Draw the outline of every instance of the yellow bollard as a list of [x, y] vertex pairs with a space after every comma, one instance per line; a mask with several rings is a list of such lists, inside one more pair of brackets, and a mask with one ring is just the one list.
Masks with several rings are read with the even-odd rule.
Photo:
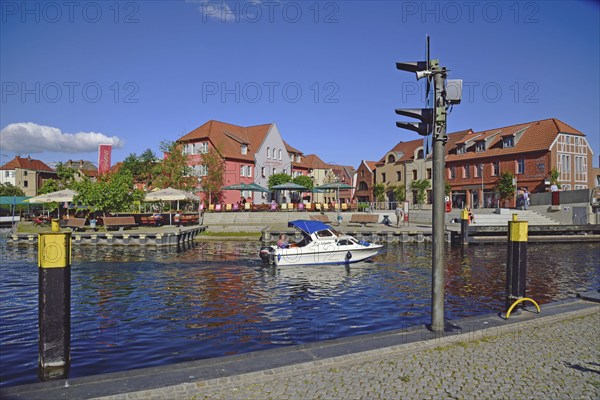
[[51, 224], [51, 228], [52, 232], [60, 232], [60, 220], [58, 219], [52, 219]]
[[39, 342], [38, 371], [39, 376], [42, 381], [67, 378], [70, 367], [70, 349], [71, 269], [71, 232], [57, 233], [38, 233], [38, 236], [38, 338]]

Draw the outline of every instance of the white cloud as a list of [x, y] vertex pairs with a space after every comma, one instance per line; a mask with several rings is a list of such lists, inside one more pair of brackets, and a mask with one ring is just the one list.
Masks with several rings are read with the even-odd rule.
[[91, 132], [65, 133], [57, 128], [37, 124], [29, 122], [9, 124], [0, 131], [0, 148], [17, 153], [32, 153], [54, 152], [69, 153], [96, 152], [99, 144], [112, 144], [113, 148], [122, 148], [124, 144], [123, 140], [115, 136], [109, 137], [101, 133]]
[[[194, 3], [199, 3], [198, 11], [202, 14], [202, 21], [205, 22], [209, 19], [217, 20], [221, 22], [236, 22], [236, 12], [229, 7], [224, 1], [198, 0], [187, 0], [187, 2]], [[251, 2], [257, 4], [259, 2]], [[236, 3], [238, 7], [240, 3]]]

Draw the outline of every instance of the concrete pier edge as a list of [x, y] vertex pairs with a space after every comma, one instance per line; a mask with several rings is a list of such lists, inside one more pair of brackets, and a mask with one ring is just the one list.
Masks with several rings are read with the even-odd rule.
[[505, 321], [498, 313], [447, 321], [457, 328], [442, 334], [432, 332], [422, 325], [408, 328], [323, 341], [190, 362], [48, 382], [29, 384], [0, 389], [0, 399], [41, 399], [54, 398], [73, 399], [105, 397], [112, 398], [145, 398], [159, 392], [176, 394], [186, 388], [200, 391], [204, 388], [228, 387], [272, 378], [277, 375], [299, 374], [321, 368], [338, 367], [385, 354], [407, 354], [446, 346], [462, 342], [471, 342], [511, 333], [526, 335], [529, 330], [542, 329], [545, 325], [591, 315], [600, 311], [600, 305], [596, 302], [579, 299], [570, 299], [542, 305], [540, 314], [535, 313], [533, 307]]

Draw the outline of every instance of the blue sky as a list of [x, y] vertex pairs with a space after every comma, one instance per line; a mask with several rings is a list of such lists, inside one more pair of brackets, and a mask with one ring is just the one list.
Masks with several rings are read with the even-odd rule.
[[306, 154], [317, 153], [324, 161], [357, 167], [362, 159], [378, 160], [398, 142], [420, 138], [414, 133], [396, 128], [395, 108], [424, 107], [423, 81], [416, 82], [413, 74], [396, 70], [396, 61], [417, 61], [424, 58], [426, 33], [431, 36], [431, 55], [449, 69], [449, 78], [464, 80], [463, 102], [453, 108], [448, 120], [448, 132], [468, 129], [481, 130], [552, 117], [558, 118], [586, 134], [594, 152], [594, 167], [600, 154], [600, 83], [599, 4], [593, 1], [453, 2], [332, 1], [260, 2], [232, 1], [61, 2], [1, 1], [0, 78], [2, 86], [0, 120], [0, 164], [19, 154], [49, 162], [80, 158], [97, 161], [97, 142], [114, 142], [113, 163], [148, 148], [158, 153], [161, 140], [174, 140], [211, 119], [245, 126], [275, 122], [286, 141]]

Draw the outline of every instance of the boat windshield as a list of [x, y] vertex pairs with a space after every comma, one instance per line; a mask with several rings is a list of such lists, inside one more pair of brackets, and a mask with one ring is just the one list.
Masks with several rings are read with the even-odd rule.
[[321, 238], [322, 237], [336, 237], [340, 236], [339, 233], [332, 228], [330, 228], [326, 230], [320, 230], [316, 232], [317, 236]]

